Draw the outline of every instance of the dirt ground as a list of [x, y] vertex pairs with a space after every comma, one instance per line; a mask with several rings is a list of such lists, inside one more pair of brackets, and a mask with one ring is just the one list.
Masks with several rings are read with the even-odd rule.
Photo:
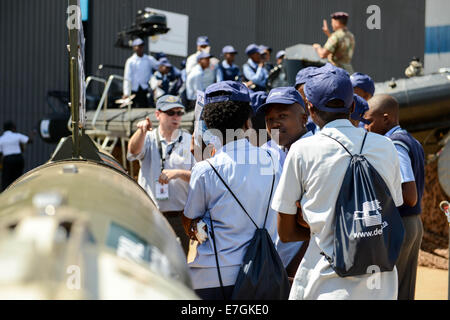
[[435, 269], [419, 266], [417, 275], [415, 300], [448, 300], [448, 270]]

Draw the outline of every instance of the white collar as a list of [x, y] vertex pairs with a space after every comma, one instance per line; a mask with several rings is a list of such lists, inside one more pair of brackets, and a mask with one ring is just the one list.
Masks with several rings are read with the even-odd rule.
[[[166, 140], [161, 133], [160, 128], [160, 126], [158, 126], [157, 133], [159, 137], [159, 139], [162, 143], [164, 141], [165, 143], [170, 144], [175, 142], [178, 141], [180, 136], [181, 136], [182, 132], [182, 130], [181, 129], [177, 129], [173, 132], [177, 132], [177, 136], [172, 141], [168, 142]], [[172, 135], [173, 137], [173, 134]]]
[[329, 128], [346, 127], [353, 127], [352, 123], [349, 120], [345, 119], [339, 119], [332, 121], [326, 124], [323, 128]]
[[389, 138], [394, 132], [402, 128], [398, 125], [394, 127], [388, 131], [385, 135], [385, 136]]

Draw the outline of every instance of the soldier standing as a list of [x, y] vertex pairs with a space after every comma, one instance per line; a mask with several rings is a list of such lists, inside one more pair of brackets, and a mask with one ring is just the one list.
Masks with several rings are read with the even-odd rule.
[[330, 33], [326, 20], [324, 18], [322, 31], [329, 37], [323, 48], [320, 44], [313, 44], [313, 46], [320, 57], [321, 58], [327, 58], [335, 66], [345, 69], [349, 74], [353, 74], [353, 68], [351, 64], [351, 60], [353, 56], [355, 44], [354, 36], [347, 28], [348, 14], [344, 12], [336, 12], [331, 15], [332, 19], [332, 27], [335, 32]]

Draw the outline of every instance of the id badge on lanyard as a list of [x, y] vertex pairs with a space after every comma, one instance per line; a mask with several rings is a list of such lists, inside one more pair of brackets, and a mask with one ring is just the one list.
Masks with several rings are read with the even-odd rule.
[[155, 196], [157, 200], [168, 200], [169, 198], [169, 185], [167, 184], [162, 184], [158, 182], [160, 181], [155, 181]]
[[[172, 144], [167, 147], [168, 148], [166, 157], [163, 157], [162, 146], [159, 136], [159, 132], [156, 133], [156, 134], [161, 164], [161, 174], [163, 170], [164, 170], [166, 158], [169, 158], [171, 154], [175, 148], [176, 144], [181, 142], [182, 140], [182, 136], [181, 134], [178, 140], [178, 141]], [[169, 184], [161, 184], [157, 179], [155, 182], [155, 196], [157, 200], [168, 200], [169, 198]]]

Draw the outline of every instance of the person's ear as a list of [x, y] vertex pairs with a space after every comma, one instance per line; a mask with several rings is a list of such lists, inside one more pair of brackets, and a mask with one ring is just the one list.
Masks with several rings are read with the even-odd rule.
[[310, 115], [311, 115], [311, 117], [314, 112], [312, 104], [307, 101], [306, 104], [308, 110]]
[[301, 116], [302, 124], [305, 129], [306, 127], [306, 125], [308, 121], [308, 115], [305, 113], [304, 112]]
[[244, 131], [246, 131], [252, 128], [252, 123], [251, 118], [248, 118], [244, 125]]
[[354, 100], [350, 109], [350, 114], [352, 114], [354, 112], [355, 108], [355, 102]]

